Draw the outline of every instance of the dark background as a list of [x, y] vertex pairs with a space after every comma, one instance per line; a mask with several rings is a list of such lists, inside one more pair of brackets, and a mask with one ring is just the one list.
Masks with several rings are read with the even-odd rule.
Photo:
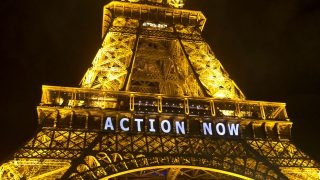
[[[293, 122], [292, 141], [301, 149], [314, 158], [320, 160], [320, 124], [319, 111], [320, 93], [319, 89], [320, 81], [320, 0], [188, 0], [186, 8], [200, 10], [207, 16], [207, 22], [203, 34], [212, 49], [232, 78], [246, 95], [247, 99], [267, 101], [286, 102], [289, 116]], [[0, 162], [21, 146], [27, 140], [33, 136], [37, 126], [36, 106], [40, 103], [41, 85], [51, 85], [77, 87], [82, 77], [91, 63], [101, 43], [102, 6], [109, 1], [97, 0], [30, 0], [26, 1], [4, 0], [0, 2], [0, 42], [1, 82]]]

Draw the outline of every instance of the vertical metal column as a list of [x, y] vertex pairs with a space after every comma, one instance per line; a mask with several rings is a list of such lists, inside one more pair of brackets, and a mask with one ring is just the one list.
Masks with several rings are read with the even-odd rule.
[[140, 19], [139, 24], [136, 34], [136, 38], [133, 50], [133, 52], [130, 62], [128, 69], [127, 67], [127, 72], [128, 72], [126, 76], [126, 78], [122, 89], [120, 90], [123, 91], [128, 91], [130, 86], [129, 87], [132, 74], [135, 62], [136, 55], [138, 47], [140, 31], [141, 31], [141, 27], [143, 22]]
[[186, 58], [194, 76], [203, 93], [206, 97], [211, 97], [208, 93], [208, 92], [207, 88], [203, 85], [199, 78], [198, 74], [197, 73], [193, 67], [191, 62], [189, 58], [189, 56], [185, 49], [180, 36], [175, 27], [175, 25], [173, 25], [174, 32], [176, 35], [178, 39], [180, 45]]

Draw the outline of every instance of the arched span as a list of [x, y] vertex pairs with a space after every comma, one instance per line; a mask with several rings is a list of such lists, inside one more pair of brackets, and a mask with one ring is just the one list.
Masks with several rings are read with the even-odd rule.
[[[115, 153], [105, 152], [92, 152], [92, 154], [88, 155], [75, 166], [72, 171], [68, 171], [63, 177], [74, 179], [82, 178], [86, 179], [90, 178], [95, 179], [111, 178], [134, 172], [151, 170], [158, 168], [170, 168], [171, 171], [167, 171], [168, 174], [173, 174], [173, 176], [177, 176], [181, 169], [195, 169], [205, 171], [214, 172], [217, 174], [224, 174], [225, 176], [243, 179], [279, 179], [279, 175], [274, 170], [269, 168], [262, 162], [258, 160], [255, 156], [250, 156], [248, 152], [246, 157], [239, 158], [243, 155], [237, 157], [225, 156], [217, 156], [211, 155], [211, 156], [200, 154], [157, 154], [158, 153], [150, 154]], [[87, 161], [93, 158], [95, 160]], [[87, 163], [89, 162], [95, 162], [93, 163]]]
[[176, 171], [181, 171], [181, 169], [196, 170], [208, 171], [210, 172], [217, 173], [233, 177], [246, 180], [251, 180], [253, 179], [242, 175], [231, 172], [218, 169], [203, 167], [194, 166], [178, 165], [162, 165], [160, 166], [156, 166], [146, 167], [134, 169], [129, 170], [121, 172], [102, 178], [102, 180], [107, 180], [113, 178], [114, 178], [125, 175], [131, 173], [139, 172], [141, 171], [145, 171], [161, 169], [166, 169]]

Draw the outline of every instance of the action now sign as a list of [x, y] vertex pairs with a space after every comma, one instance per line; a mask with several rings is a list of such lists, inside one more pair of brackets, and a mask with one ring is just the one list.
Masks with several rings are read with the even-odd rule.
[[166, 119], [142, 118], [130, 118], [126, 117], [120, 118], [117, 122], [114, 117], [106, 117], [103, 130], [108, 131], [113, 131], [117, 130], [125, 132], [138, 132], [161, 133], [170, 134], [174, 133], [178, 135], [184, 135], [190, 133], [188, 132], [193, 132], [198, 131], [198, 133], [207, 136], [232, 136], [236, 137], [239, 136], [240, 127], [239, 123], [230, 122], [224, 121], [226, 122], [222, 122], [206, 121], [198, 122], [198, 126], [194, 126], [186, 119], [182, 120]]

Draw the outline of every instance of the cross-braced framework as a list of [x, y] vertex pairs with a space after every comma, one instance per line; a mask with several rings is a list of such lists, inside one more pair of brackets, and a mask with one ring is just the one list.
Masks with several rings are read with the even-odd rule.
[[159, 179], [320, 179], [320, 167], [318, 163], [294, 145], [290, 139], [292, 122], [289, 121], [284, 103], [245, 100], [245, 96], [228, 74], [201, 35], [206, 19], [201, 12], [182, 9], [185, 0], [128, 0], [126, 1], [112, 1], [104, 7], [102, 29], [103, 43], [92, 63], [81, 82], [81, 88], [50, 86], [43, 86], [41, 104], [37, 107], [39, 127], [36, 135], [0, 166], [0, 179]]
[[[220, 98], [245, 99], [245, 97], [236, 84], [230, 79], [228, 74], [219, 61], [215, 57], [210, 48], [201, 37], [201, 32], [205, 19], [201, 12], [167, 8], [158, 6], [113, 2], [105, 6], [104, 35], [104, 41], [93, 62], [93, 66], [89, 68], [81, 83], [83, 87], [95, 88], [115, 91], [120, 90], [127, 90], [140, 92], [159, 93], [176, 96], [208, 96]], [[165, 21], [157, 24], [154, 21]]]

